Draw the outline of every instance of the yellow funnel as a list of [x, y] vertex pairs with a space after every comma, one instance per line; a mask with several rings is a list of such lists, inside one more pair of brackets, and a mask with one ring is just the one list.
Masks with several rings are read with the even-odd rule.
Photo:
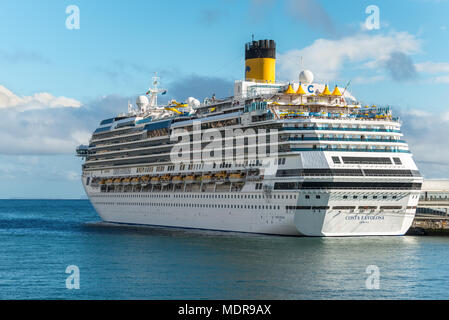
[[245, 79], [248, 81], [252, 81], [270, 83], [275, 83], [276, 43], [272, 40], [260, 40], [258, 41], [253, 41], [245, 45]]

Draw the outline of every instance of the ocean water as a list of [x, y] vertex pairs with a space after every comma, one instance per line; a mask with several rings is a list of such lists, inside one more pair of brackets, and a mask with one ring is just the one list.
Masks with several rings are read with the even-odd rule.
[[[113, 227], [103, 224], [88, 201], [22, 200], [1, 200], [0, 205], [0, 299], [449, 299], [449, 237], [419, 237], [307, 238], [285, 237], [150, 227]], [[80, 289], [66, 289], [66, 268], [70, 265], [78, 266]], [[368, 265], [378, 269], [378, 288], [367, 285], [367, 279], [376, 275], [367, 273]]]

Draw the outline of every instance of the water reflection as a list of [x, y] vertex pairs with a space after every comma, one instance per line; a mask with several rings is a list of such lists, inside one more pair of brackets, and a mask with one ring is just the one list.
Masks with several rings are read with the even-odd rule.
[[[151, 296], [159, 298], [266, 299], [286, 299], [399, 298], [426, 297], [425, 293], [416, 289], [423, 278], [422, 270], [429, 262], [422, 260], [423, 239], [418, 237], [369, 237], [347, 238], [309, 238], [277, 237], [258, 235], [163, 228], [112, 228], [112, 233], [117, 232], [122, 235], [106, 241], [115, 255], [109, 262], [120, 265], [120, 261], [134, 261], [122, 270], [125, 278], [144, 279]], [[380, 290], [367, 290], [365, 283], [368, 276], [365, 269], [370, 265], [379, 266], [381, 281]], [[115, 271], [111, 270], [111, 277]]]
[[[149, 227], [119, 227], [101, 223], [83, 223], [98, 219], [88, 201], [0, 201], [0, 224], [0, 298], [9, 299], [262, 299], [397, 299], [406, 298], [449, 299], [449, 261], [447, 253], [449, 237], [374, 237], [342, 238], [301, 238]], [[81, 271], [81, 290], [70, 291], [65, 288], [66, 266], [76, 264]], [[365, 285], [368, 275], [365, 268], [370, 265], [378, 265], [380, 273], [380, 290], [368, 290]]]

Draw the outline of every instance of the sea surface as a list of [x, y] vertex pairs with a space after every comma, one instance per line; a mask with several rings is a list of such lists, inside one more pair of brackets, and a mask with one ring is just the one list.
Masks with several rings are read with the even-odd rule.
[[[379, 299], [449, 299], [449, 237], [416, 237], [314, 238], [285, 237], [153, 227], [117, 227], [102, 223], [88, 200], [0, 200], [0, 299]], [[66, 283], [76, 284], [76, 273], [66, 273], [67, 266], [75, 266], [79, 271], [79, 289], [68, 289]]]

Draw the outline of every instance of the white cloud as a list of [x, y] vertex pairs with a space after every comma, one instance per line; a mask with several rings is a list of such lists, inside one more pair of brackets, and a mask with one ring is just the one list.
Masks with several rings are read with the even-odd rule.
[[66, 179], [70, 181], [80, 181], [81, 177], [81, 174], [79, 172], [71, 171], [67, 171], [65, 174]]
[[431, 81], [437, 83], [449, 83], [449, 63], [445, 62], [432, 62], [428, 61], [428, 62], [419, 63], [415, 65], [416, 69], [420, 72], [429, 74], [433, 75], [437, 75], [435, 76], [430, 78]]
[[442, 113], [422, 111], [427, 108], [423, 108], [423, 110], [419, 109], [406, 110], [398, 110], [403, 124], [402, 130], [416, 161], [418, 166], [425, 178], [449, 178], [449, 151], [445, 137], [449, 137], [449, 112], [440, 112]]
[[331, 17], [323, 6], [318, 1], [314, 0], [287, 0], [286, 3], [286, 7], [287, 13], [296, 18], [300, 21], [306, 23], [313, 28], [318, 28], [330, 36], [337, 36], [337, 31]]
[[279, 76], [287, 80], [296, 79], [299, 73], [301, 57], [303, 62], [304, 68], [309, 69], [314, 73], [317, 80], [328, 81], [337, 79], [340, 73], [347, 63], [360, 64], [360, 67], [367, 67], [374, 68], [383, 67], [390, 58], [393, 53], [398, 52], [408, 55], [416, 53], [420, 51], [420, 41], [414, 36], [406, 32], [392, 32], [386, 35], [379, 34], [361, 33], [335, 40], [323, 39], [318, 39], [309, 46], [299, 50], [292, 50], [279, 55], [278, 64]]
[[422, 62], [424, 63], [419, 63], [415, 65], [417, 70], [420, 72], [423, 72], [431, 74], [448, 73], [449, 73], [449, 63], [445, 62], [437, 62], [439, 63], [433, 62]]
[[0, 109], [5, 108], [16, 108], [21, 111], [36, 109], [54, 108], [69, 107], [73, 107], [77, 108], [82, 106], [82, 103], [74, 99], [63, 97], [55, 97], [50, 94], [45, 92], [41, 93], [37, 93], [32, 96], [26, 96], [20, 97], [15, 94], [4, 86], [0, 85]]
[[363, 77], [358, 77], [354, 78], [352, 82], [355, 84], [366, 84], [378, 82], [383, 81], [387, 78], [383, 75], [373, 75], [375, 76]]
[[101, 120], [126, 109], [126, 98], [115, 96], [107, 96], [85, 105], [74, 99], [63, 97], [55, 97], [47, 93], [39, 93], [25, 97], [20, 97], [3, 86], [0, 86], [0, 116], [3, 123], [0, 127], [0, 154], [7, 155], [24, 155], [22, 156], [53, 154], [70, 154], [74, 155], [76, 146], [88, 143], [91, 134]]
[[444, 75], [446, 76], [439, 76], [432, 79], [437, 83], [449, 83], [449, 75]]

